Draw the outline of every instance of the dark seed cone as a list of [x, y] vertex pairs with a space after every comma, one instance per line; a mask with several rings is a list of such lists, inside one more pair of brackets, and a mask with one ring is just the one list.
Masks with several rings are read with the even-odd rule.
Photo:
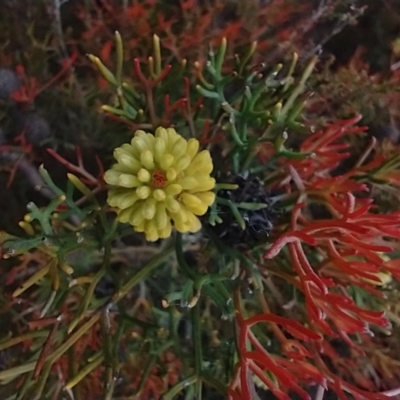
[[218, 196], [229, 200], [236, 204], [241, 203], [258, 203], [267, 204], [267, 207], [259, 210], [248, 210], [239, 208], [239, 211], [245, 223], [245, 230], [241, 228], [228, 206], [218, 206], [218, 216], [222, 219], [222, 223], [216, 224], [212, 229], [226, 244], [250, 246], [262, 240], [266, 240], [274, 227], [274, 222], [278, 213], [273, 207], [270, 196], [262, 186], [260, 181], [256, 178], [245, 179], [241, 176], [235, 176], [230, 181], [240, 186], [235, 190], [224, 190], [219, 192]]
[[47, 139], [51, 137], [51, 130], [47, 120], [35, 113], [29, 113], [22, 116], [19, 128], [20, 132], [23, 131], [28, 142], [36, 146], [40, 145]]
[[11, 95], [12, 93], [16, 91], [20, 88], [22, 84], [20, 79], [16, 74], [16, 73], [11, 70], [3, 68], [0, 68], [0, 99], [8, 99]]

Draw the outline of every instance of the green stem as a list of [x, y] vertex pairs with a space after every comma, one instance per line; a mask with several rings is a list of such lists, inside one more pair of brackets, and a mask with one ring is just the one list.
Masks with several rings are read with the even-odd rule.
[[122, 78], [123, 58], [123, 42], [119, 32], [115, 32], [116, 50], [117, 67], [116, 68], [116, 80], [119, 86], [120, 86], [122, 82]]
[[[195, 372], [197, 376], [200, 376], [202, 372], [202, 367], [203, 361], [201, 342], [201, 327], [199, 307], [197, 304], [192, 310], [193, 328], [193, 337], [195, 360]], [[197, 399], [202, 399], [202, 380], [198, 379], [196, 382], [195, 389]]]
[[[218, 281], [213, 281], [215, 288], [210, 285], [206, 285], [203, 289], [206, 295], [210, 297], [217, 306], [225, 313], [231, 313], [228, 305], [230, 297], [229, 293], [222, 282]], [[190, 279], [196, 282], [197, 278], [196, 274], [187, 264], [184, 257], [183, 253], [182, 236], [178, 233], [176, 237], [176, 241], [175, 245], [177, 260], [179, 265]]]
[[193, 384], [199, 379], [197, 375], [193, 375], [180, 382], [174, 386], [163, 396], [162, 400], [171, 400], [186, 387]]
[[89, 286], [84, 297], [81, 307], [77, 314], [69, 326], [68, 331], [71, 332], [84, 317], [89, 307], [93, 297], [95, 288], [101, 279], [106, 273], [108, 266], [110, 262], [111, 254], [111, 244], [107, 243], [105, 246], [104, 251], [103, 263], [99, 271], [97, 272]]
[[114, 304], [120, 300], [135, 286], [143, 279], [162, 263], [167, 260], [174, 251], [174, 247], [169, 247], [155, 257], [144, 267], [137, 273], [124, 285], [120, 289], [113, 297], [111, 300]]

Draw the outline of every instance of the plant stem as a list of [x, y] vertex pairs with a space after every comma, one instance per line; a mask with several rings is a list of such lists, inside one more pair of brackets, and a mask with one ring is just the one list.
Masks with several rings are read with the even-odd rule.
[[[201, 341], [201, 327], [199, 306], [198, 304], [192, 309], [193, 329], [193, 337], [195, 360], [195, 372], [197, 376], [200, 376], [202, 372], [202, 367], [203, 361]], [[195, 387], [196, 397], [198, 400], [202, 399], [202, 379], [197, 379]]]
[[124, 285], [120, 289], [113, 297], [111, 300], [114, 304], [120, 300], [136, 285], [162, 263], [167, 260], [174, 251], [174, 247], [169, 247], [162, 252], [157, 256], [153, 258], [150, 262], [137, 273]]

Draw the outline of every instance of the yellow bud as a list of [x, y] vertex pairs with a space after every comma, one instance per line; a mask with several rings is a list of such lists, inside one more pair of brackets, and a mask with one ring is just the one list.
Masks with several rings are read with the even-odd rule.
[[208, 206], [203, 203], [200, 202], [200, 204], [194, 205], [187, 205], [185, 204], [186, 209], [196, 215], [200, 215], [199, 216], [203, 215], [207, 212]]
[[140, 225], [144, 223], [144, 216], [142, 211], [143, 209], [143, 203], [141, 203], [141, 205], [139, 207], [135, 208], [133, 212], [131, 214], [129, 219], [129, 223], [134, 226], [135, 226], [135, 230], [139, 231], [138, 228]]
[[157, 229], [162, 230], [160, 229], [164, 229], [167, 225], [168, 221], [168, 217], [165, 209], [165, 205], [163, 204], [157, 204], [156, 209], [155, 218]]
[[180, 179], [177, 183], [182, 186], [183, 189], [186, 190], [194, 189], [197, 185], [198, 184], [197, 180], [194, 177], [188, 176], [187, 177]]
[[133, 148], [140, 154], [146, 150], [148, 150], [148, 144], [145, 140], [144, 138], [135, 136], [132, 140], [131, 143]]
[[112, 171], [122, 173], [127, 173], [129, 174], [133, 172], [129, 169], [129, 168], [122, 164], [119, 163], [114, 165], [111, 168]]
[[174, 157], [170, 154], [165, 154], [163, 158], [160, 161], [160, 166], [162, 170], [166, 171], [171, 167], [174, 162]]
[[127, 154], [132, 156], [136, 159], [139, 160], [140, 156], [140, 152], [130, 144], [126, 144], [128, 143], [124, 144], [118, 149], [121, 149], [124, 150]]
[[161, 138], [156, 138], [155, 141], [154, 150], [154, 154], [155, 160], [160, 166], [160, 163], [164, 156], [166, 147], [165, 141]]
[[149, 197], [145, 202], [142, 209], [142, 212], [145, 219], [150, 220], [154, 218], [156, 211], [156, 201], [153, 197]]
[[118, 185], [127, 188], [131, 188], [139, 186], [141, 183], [137, 177], [133, 175], [125, 174], [120, 174], [118, 181]]
[[173, 195], [171, 196], [177, 195], [182, 192], [183, 189], [181, 185], [177, 184], [169, 184], [165, 190], [168, 195]]
[[166, 129], [169, 137], [172, 138], [176, 139], [180, 137], [177, 133], [174, 128], [169, 127], [169, 128]]
[[[209, 168], [210, 163], [212, 166], [212, 162], [211, 157], [209, 151], [205, 150], [203, 150], [195, 156], [191, 163], [188, 167], [185, 172], [190, 175], [194, 175], [195, 173], [199, 171], [202, 173], [204, 168]], [[209, 174], [211, 171], [207, 173]], [[206, 173], [208, 172], [203, 172]]]
[[131, 216], [134, 211], [136, 207], [134, 206], [132, 206], [125, 209], [119, 211], [118, 216], [118, 220], [123, 223], [126, 223], [130, 221]]
[[198, 232], [201, 228], [201, 223], [199, 219], [191, 212], [187, 212], [188, 220], [187, 224], [189, 225], [189, 232], [193, 233]]
[[146, 223], [144, 232], [147, 240], [153, 242], [158, 240], [159, 238], [158, 231], [154, 223], [154, 221], [147, 221]]
[[191, 163], [191, 159], [190, 156], [186, 155], [185, 155], [181, 157], [174, 163], [174, 168], [177, 172], [178, 173], [185, 170], [190, 164]]
[[200, 199], [194, 195], [193, 194], [185, 193], [185, 192], [180, 195], [180, 199], [181, 199], [184, 205], [192, 207], [196, 207], [201, 205], [202, 203]]
[[186, 154], [192, 159], [195, 157], [198, 151], [199, 147], [199, 141], [196, 139], [193, 138], [188, 141]]
[[174, 213], [178, 212], [181, 208], [179, 202], [176, 200], [171, 196], [167, 196], [166, 199], [166, 206], [169, 211], [173, 213]]
[[172, 226], [170, 222], [168, 221], [167, 220], [167, 224], [163, 229], [159, 230], [159, 234], [160, 238], [167, 238], [171, 236], [172, 230]]
[[34, 230], [32, 226], [29, 222], [25, 221], [20, 221], [18, 224], [29, 236], [33, 236], [35, 234]]
[[155, 138], [152, 134], [149, 134], [141, 130], [137, 130], [135, 134], [135, 137], [143, 140], [146, 145], [146, 149], [150, 150], [152, 152], [154, 148], [154, 144]]
[[370, 284], [377, 286], [381, 286], [384, 287], [388, 285], [392, 280], [392, 276], [389, 274], [385, 272], [380, 272], [372, 274], [378, 279], [374, 280], [366, 278], [362, 278], [363, 281]]
[[158, 201], [164, 201], [166, 197], [164, 190], [160, 189], [155, 189], [153, 192], [153, 197]]
[[177, 175], [177, 173], [175, 169], [173, 168], [169, 168], [166, 172], [166, 174], [167, 180], [171, 182], [172, 181], [176, 179]]
[[128, 168], [132, 173], [136, 173], [141, 167], [141, 165], [139, 161], [131, 154], [120, 148], [118, 148], [114, 150], [114, 156], [117, 161]]
[[162, 138], [167, 144], [168, 138], [168, 134], [166, 129], [162, 127], [160, 127], [156, 129], [155, 136], [157, 138]]
[[132, 222], [130, 223], [134, 226], [135, 230], [135, 231], [140, 232], [144, 232], [145, 230], [145, 222], [144, 218], [141, 213], [140, 213], [142, 220], [142, 222], [136, 225], [135, 226]]
[[131, 191], [129, 191], [124, 194], [119, 196], [118, 199], [117, 206], [121, 209], [125, 209], [131, 206], [139, 199], [136, 193]]
[[119, 178], [121, 174], [121, 172], [119, 172], [112, 170], [107, 170], [104, 175], [104, 179], [107, 184], [114, 185], [118, 185], [119, 182]]
[[111, 207], [115, 207], [117, 206], [119, 201], [119, 197], [124, 195], [126, 193], [126, 189], [124, 188], [111, 188], [108, 193], [108, 197], [107, 201], [108, 203]]
[[216, 196], [214, 192], [206, 191], [208, 192], [204, 192], [196, 193], [196, 195], [203, 203], [209, 207], [210, 206], [214, 203], [215, 199]]
[[151, 178], [151, 176], [150, 172], [143, 168], [141, 168], [138, 172], [137, 176], [139, 181], [143, 183], [147, 183], [150, 182]]
[[182, 138], [178, 138], [174, 144], [171, 152], [173, 156], [174, 156], [176, 160], [186, 153], [187, 145], [187, 144], [186, 140]]
[[190, 191], [192, 193], [209, 191], [215, 187], [215, 179], [208, 176], [205, 176], [197, 178], [198, 183], [196, 187]]
[[148, 170], [153, 170], [155, 167], [153, 155], [151, 151], [149, 150], [145, 150], [141, 155], [140, 159], [143, 166]]
[[171, 217], [176, 224], [185, 224], [187, 221], [187, 215], [185, 211], [181, 208], [178, 212], [174, 213], [171, 213]]
[[136, 193], [140, 200], [141, 199], [146, 199], [150, 196], [151, 192], [151, 191], [150, 187], [146, 186], [141, 186], [136, 189]]
[[114, 86], [118, 86], [118, 82], [117, 82], [115, 77], [109, 69], [103, 64], [99, 58], [93, 55], [89, 54], [88, 55], [89, 60], [94, 63], [102, 75], [108, 82]]

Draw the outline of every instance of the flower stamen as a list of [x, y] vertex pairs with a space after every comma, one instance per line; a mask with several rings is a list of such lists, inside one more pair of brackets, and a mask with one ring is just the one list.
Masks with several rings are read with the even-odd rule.
[[158, 169], [157, 169], [153, 171], [151, 183], [154, 188], [164, 188], [167, 184], [167, 180], [166, 176], [164, 172]]

